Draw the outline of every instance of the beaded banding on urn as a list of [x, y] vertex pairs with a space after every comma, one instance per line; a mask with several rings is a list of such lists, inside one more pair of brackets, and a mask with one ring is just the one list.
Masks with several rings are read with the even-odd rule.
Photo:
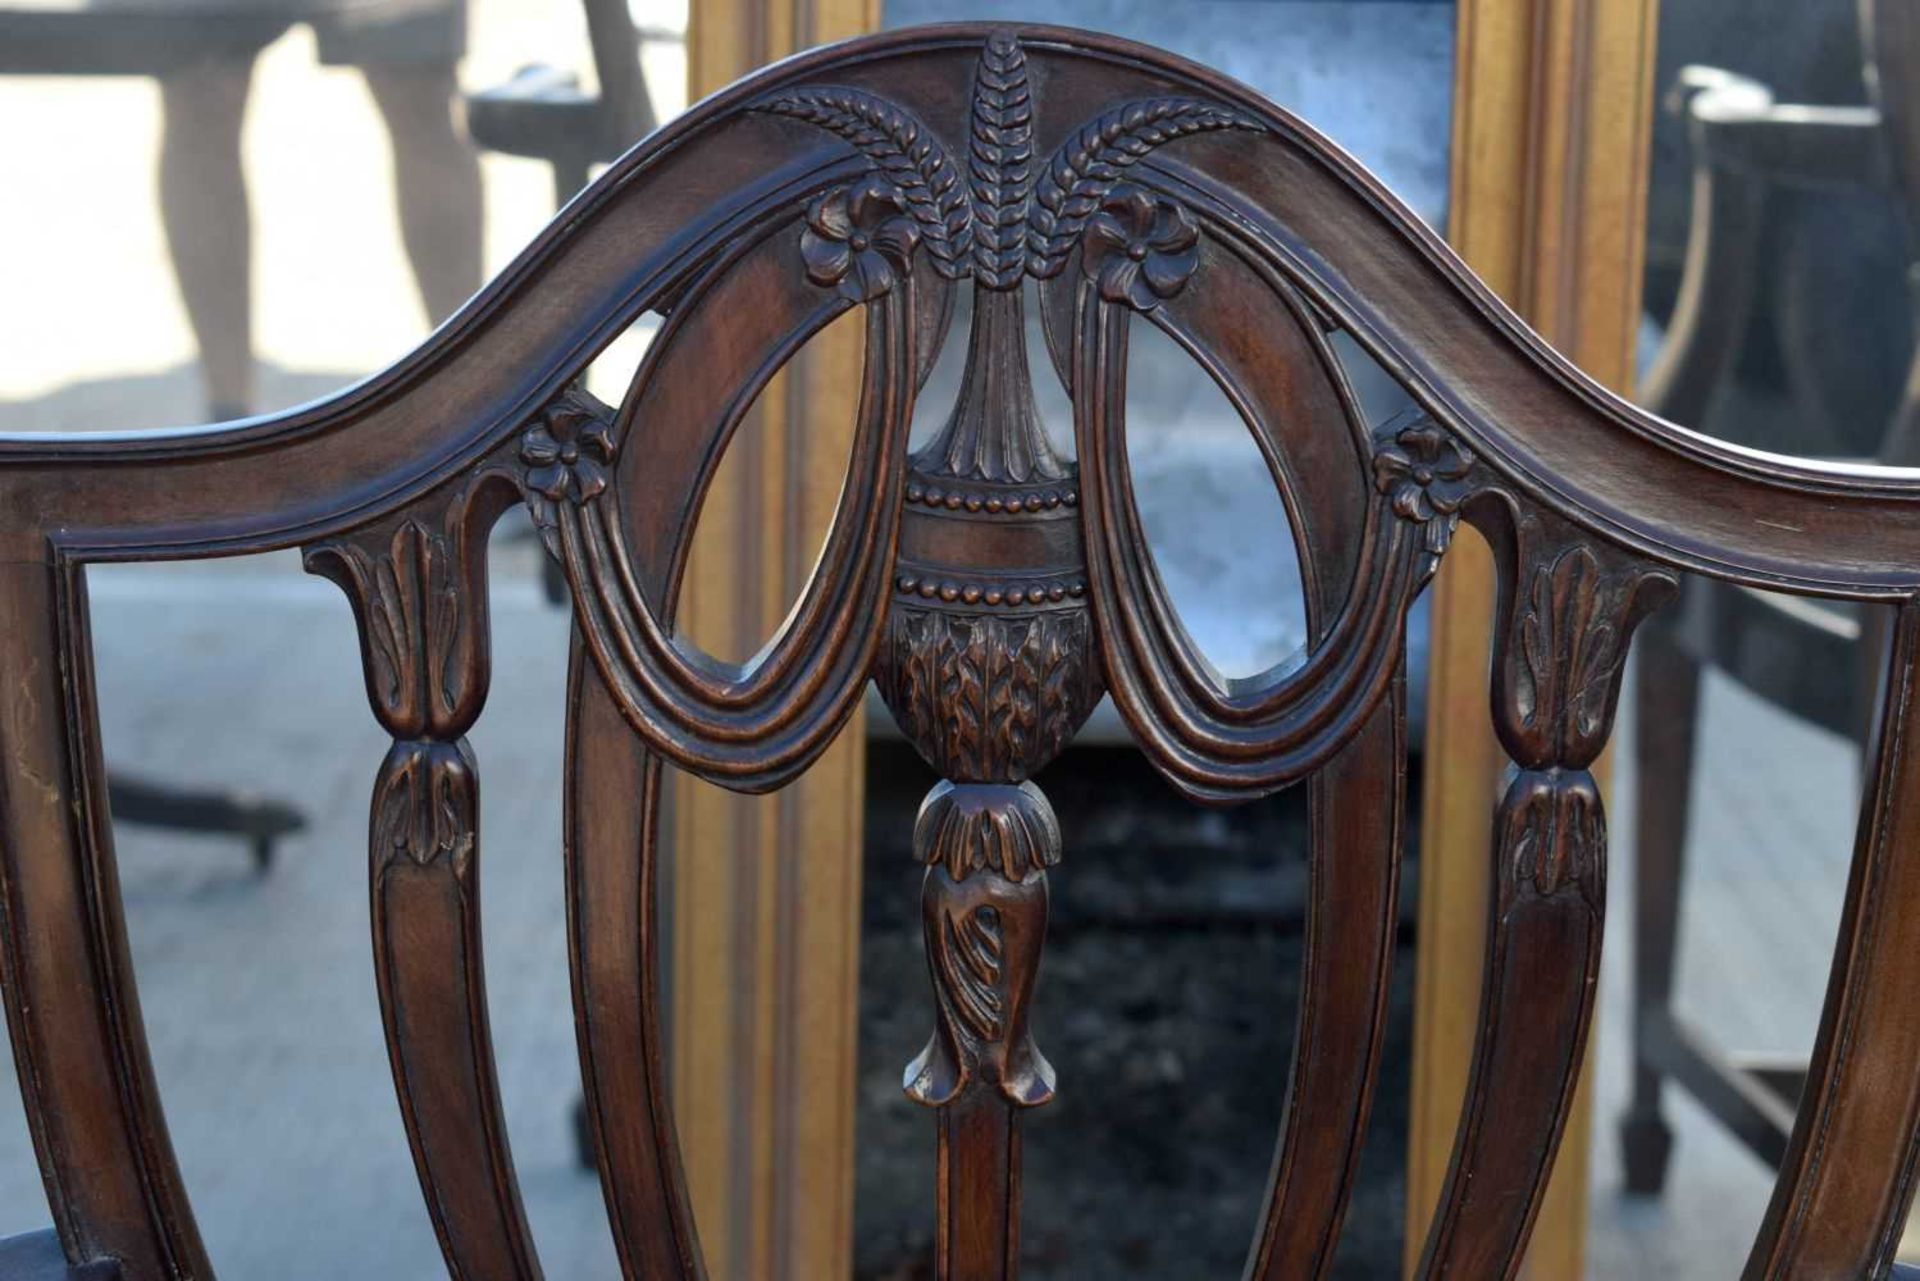
[[913, 456], [908, 475], [888, 632], [876, 673], [877, 683], [900, 728], [935, 769], [956, 782], [1020, 783], [1057, 756], [1095, 706], [1102, 692], [1088, 603], [1075, 467], [1055, 454], [1040, 424], [1028, 375], [1021, 288], [994, 288], [976, 280], [967, 367], [954, 411], [939, 435]]

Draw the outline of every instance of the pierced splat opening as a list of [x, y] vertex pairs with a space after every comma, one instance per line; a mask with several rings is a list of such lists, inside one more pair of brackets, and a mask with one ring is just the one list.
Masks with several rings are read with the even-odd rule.
[[1298, 553], [1286, 508], [1244, 418], [1213, 379], [1157, 327], [1141, 323], [1133, 328], [1129, 354], [1127, 445], [1136, 501], [1152, 561], [1193, 647], [1224, 678], [1255, 676], [1305, 650], [1308, 638]]
[[[679, 614], [681, 637], [724, 662], [745, 663], [771, 645], [797, 603], [820, 559], [848, 465], [847, 440], [856, 416], [864, 318], [857, 310], [846, 313], [806, 344], [791, 363], [754, 398], [718, 468], [696, 518]], [[738, 549], [732, 542], [743, 528], [763, 531], [760, 552], [769, 571], [755, 584], [740, 584], [726, 568], [737, 563]], [[794, 395], [796, 378], [809, 380], [805, 400]], [[796, 411], [810, 415], [804, 425], [791, 423]]]
[[633, 381], [654, 340], [660, 332], [664, 318], [659, 312], [650, 310], [639, 316], [589, 363], [583, 381], [587, 390], [606, 403], [618, 404]]

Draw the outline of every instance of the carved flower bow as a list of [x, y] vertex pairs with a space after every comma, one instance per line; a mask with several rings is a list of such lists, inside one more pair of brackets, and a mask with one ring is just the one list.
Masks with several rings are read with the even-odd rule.
[[1435, 424], [1422, 416], [1393, 435], [1391, 440], [1381, 445], [1373, 460], [1376, 488], [1389, 497], [1395, 512], [1404, 519], [1426, 526], [1426, 550], [1436, 556], [1445, 549], [1469, 489], [1464, 482], [1472, 468], [1472, 460]]
[[837, 286], [841, 294], [853, 302], [868, 302], [888, 292], [907, 267], [921, 235], [898, 188], [880, 177], [870, 176], [854, 184], [825, 193], [813, 202], [806, 213], [806, 228], [801, 237], [801, 251], [810, 279], [821, 286]]
[[1083, 265], [1106, 301], [1129, 304], [1144, 313], [1179, 292], [1194, 272], [1198, 261], [1198, 230], [1190, 214], [1181, 205], [1158, 197], [1133, 183], [1115, 184], [1087, 225], [1083, 242]]
[[606, 416], [569, 393], [522, 438], [519, 457], [527, 467], [525, 480], [529, 495], [529, 506], [542, 536], [556, 556], [560, 555], [555, 534], [558, 504], [569, 500], [581, 504], [607, 490], [610, 480], [607, 468], [614, 456], [613, 426]]

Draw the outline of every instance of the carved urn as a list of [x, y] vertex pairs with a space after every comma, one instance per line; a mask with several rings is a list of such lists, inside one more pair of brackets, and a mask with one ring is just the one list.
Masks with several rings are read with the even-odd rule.
[[879, 688], [903, 732], [943, 777], [961, 783], [1019, 784], [1054, 758], [1090, 713], [1101, 692], [1089, 612], [1075, 468], [1057, 456], [1040, 424], [1026, 363], [1023, 296], [1017, 282], [1009, 289], [976, 283], [967, 363], [957, 402], [941, 433], [910, 459], [888, 635], [877, 671]]

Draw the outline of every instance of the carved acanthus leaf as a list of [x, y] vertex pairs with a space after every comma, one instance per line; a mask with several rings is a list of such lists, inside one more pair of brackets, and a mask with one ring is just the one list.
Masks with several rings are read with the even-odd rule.
[[1517, 652], [1518, 661], [1511, 663], [1511, 699], [1526, 758], [1584, 765], [1597, 753], [1606, 735], [1624, 667], [1628, 636], [1645, 612], [1675, 591], [1676, 581], [1670, 573], [1633, 563], [1608, 569], [1588, 547], [1577, 543], [1534, 565], [1509, 643]]
[[421, 867], [444, 859], [458, 876], [465, 879], [476, 840], [478, 809], [476, 764], [464, 739], [452, 741], [401, 741], [394, 744], [382, 764], [374, 789], [372, 847], [376, 856], [405, 857]]
[[471, 624], [463, 615], [460, 559], [448, 532], [410, 517], [397, 525], [384, 548], [352, 536], [309, 546], [303, 559], [307, 569], [335, 581], [354, 600], [362, 629], [362, 644], [370, 699], [388, 729], [409, 738], [457, 722], [477, 699], [476, 681], [484, 675], [462, 660], [464, 648], [480, 641], [466, 634]]
[[1100, 698], [1101, 686], [1092, 653], [1091, 624], [1084, 605], [1070, 605], [1019, 616], [1000, 612], [956, 613], [898, 603], [889, 614], [890, 637], [875, 678], [902, 731], [942, 775], [964, 781], [1017, 783], [1052, 759], [1067, 743]]
[[940, 865], [957, 882], [976, 872], [991, 871], [1012, 880], [1022, 880], [1033, 871], [1058, 865], [1062, 843], [1056, 817], [1041, 791], [1029, 781], [1018, 786], [987, 784], [956, 785], [944, 782], [936, 786], [923, 803], [915, 824], [914, 848], [923, 862]]
[[1520, 770], [1512, 780], [1502, 804], [1502, 836], [1508, 872], [1517, 884], [1547, 898], [1571, 884], [1590, 892], [1604, 856], [1606, 833], [1604, 807], [1596, 782], [1587, 770]]
[[[1512, 895], [1552, 897], [1573, 886], [1597, 914], [1604, 899], [1606, 822], [1602, 797], [1590, 769], [1608, 739], [1633, 630], [1677, 585], [1673, 572], [1607, 544], [1591, 540], [1547, 512], [1522, 512], [1514, 524], [1491, 530], [1509, 585], [1503, 589], [1494, 671], [1493, 719], [1503, 747], [1518, 767], [1500, 805], [1496, 829], [1507, 874], [1502, 903], [1512, 902]], [[1496, 519], [1513, 509], [1503, 504], [1490, 510]]]

